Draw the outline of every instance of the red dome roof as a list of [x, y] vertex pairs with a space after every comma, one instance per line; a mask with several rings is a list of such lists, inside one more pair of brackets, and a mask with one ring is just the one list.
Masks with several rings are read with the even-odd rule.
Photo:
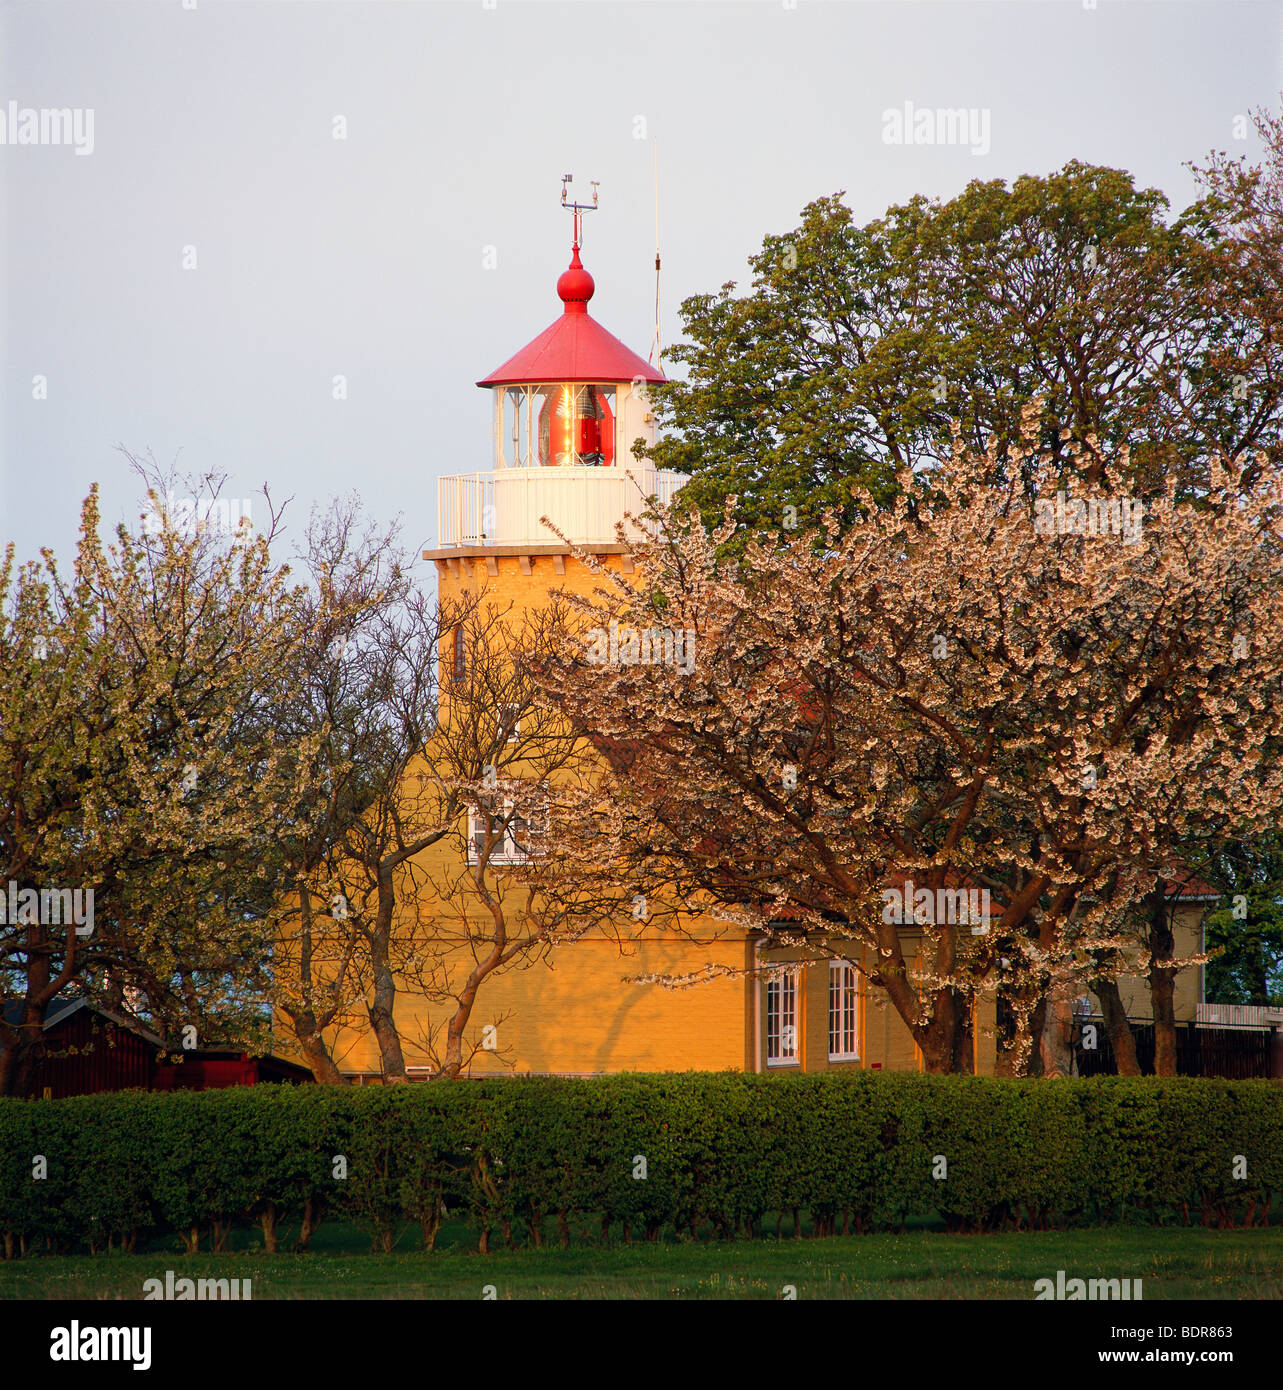
[[549, 382], [625, 383], [639, 378], [649, 384], [667, 381], [663, 373], [635, 353], [588, 315], [587, 302], [596, 290], [592, 275], [582, 267], [576, 244], [569, 267], [559, 278], [556, 290], [564, 305], [562, 316], [496, 370], [476, 384], [481, 387]]

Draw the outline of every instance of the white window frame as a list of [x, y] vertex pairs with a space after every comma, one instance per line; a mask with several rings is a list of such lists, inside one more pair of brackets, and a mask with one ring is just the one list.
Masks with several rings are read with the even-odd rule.
[[831, 960], [829, 966], [828, 1057], [830, 1061], [859, 1061], [859, 1014], [860, 1004], [857, 973], [854, 966], [847, 960]]
[[520, 706], [516, 703], [501, 703], [499, 707], [499, 717], [498, 721], [500, 732], [504, 728], [506, 719], [511, 716], [512, 721], [505, 740], [506, 743], [514, 743], [519, 740], [521, 720], [519, 716]]
[[766, 1063], [768, 1067], [799, 1066], [801, 1061], [800, 1052], [799, 992], [800, 969], [793, 966], [767, 978], [765, 994], [765, 1015]]
[[[493, 844], [486, 862], [493, 867], [526, 864], [530, 858], [528, 852], [520, 848], [518, 836], [524, 833], [526, 824], [523, 818], [512, 816], [514, 802], [508, 798], [499, 809], [505, 818], [510, 817], [500, 836]], [[474, 866], [480, 862], [487, 829], [485, 814], [479, 808], [473, 807], [469, 811], [468, 864]]]
[[[530, 820], [512, 815], [515, 804], [513, 799], [507, 797], [494, 813], [502, 815], [507, 821], [501, 836], [494, 844], [486, 861], [487, 865], [494, 867], [517, 866], [529, 863], [535, 856], [520, 846], [519, 836], [524, 837], [533, 828]], [[478, 840], [484, 844], [487, 827], [485, 813], [475, 805], [468, 810], [467, 863], [474, 867], [480, 862], [481, 856]]]

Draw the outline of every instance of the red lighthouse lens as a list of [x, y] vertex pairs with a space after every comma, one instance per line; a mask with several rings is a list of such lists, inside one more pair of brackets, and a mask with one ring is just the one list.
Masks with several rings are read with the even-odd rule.
[[613, 420], [602, 392], [597, 387], [565, 385], [543, 388], [544, 401], [539, 418], [539, 446], [540, 462], [542, 466], [607, 465], [613, 462]]

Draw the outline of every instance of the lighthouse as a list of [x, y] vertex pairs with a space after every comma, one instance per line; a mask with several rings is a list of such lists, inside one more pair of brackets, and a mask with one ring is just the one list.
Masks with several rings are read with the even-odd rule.
[[[568, 201], [565, 179], [561, 202], [574, 215], [568, 262], [555, 281], [557, 315], [546, 328], [475, 383], [492, 394], [489, 468], [439, 478], [437, 544], [422, 555], [436, 566], [440, 611], [483, 615], [455, 622], [441, 638], [439, 692], [441, 725], [450, 726], [455, 689], [469, 692], [460, 725], [489, 731], [485, 700], [495, 698], [494, 729], [507, 735], [489, 771], [505, 784], [491, 804], [472, 805], [461, 845], [442, 839], [425, 852], [426, 874], [456, 887], [418, 906], [439, 935], [433, 960], [452, 982], [442, 998], [458, 1002], [483, 959], [496, 950], [491, 908], [500, 905], [511, 940], [520, 937], [520, 869], [528, 858], [526, 814], [512, 812], [513, 783], [541, 781], [538, 718], [514, 717], [500, 677], [492, 693], [487, 674], [501, 669], [488, 642], [521, 637], [523, 616], [547, 608], [556, 592], [590, 596], [609, 570], [629, 582], [638, 546], [648, 539], [648, 501], [668, 502], [686, 476], [658, 470], [644, 454], [657, 432], [648, 392], [666, 377], [594, 318], [597, 287], [581, 255], [583, 217], [597, 204]], [[553, 952], [485, 978], [466, 1026], [469, 1075], [539, 1074], [588, 1075], [624, 1070], [739, 1069], [751, 1064], [745, 985], [727, 972], [749, 962], [748, 946], [738, 935], [710, 941], [706, 923], [698, 936], [628, 917], [626, 925], [593, 925]], [[450, 1006], [408, 990], [398, 996], [398, 1019], [404, 1037], [443, 1036]], [[379, 1062], [371, 1035], [359, 1032], [339, 1038], [353, 1075], [372, 1076]], [[710, 975], [696, 993], [638, 985], [638, 978]], [[511, 815], [497, 841], [493, 824], [500, 810]], [[559, 745], [552, 739], [547, 758], [555, 764]]]
[[[445, 476], [438, 482], [438, 546], [422, 553], [438, 567], [441, 597], [484, 577], [499, 582], [506, 600], [553, 586], [579, 587], [575, 580], [588, 573], [573, 556], [574, 547], [592, 554], [600, 564], [630, 572], [629, 543], [644, 538], [636, 518], [652, 496], [665, 503], [684, 479], [633, 455], [634, 443], [654, 444], [656, 424], [646, 391], [665, 375], [608, 331], [589, 311], [597, 286], [581, 260], [582, 218], [596, 203], [568, 202], [565, 176], [561, 201], [574, 215], [570, 262], [555, 283], [561, 311], [550, 325], [476, 384], [492, 394], [492, 459], [489, 471]], [[617, 533], [620, 522], [626, 523], [623, 542]]]

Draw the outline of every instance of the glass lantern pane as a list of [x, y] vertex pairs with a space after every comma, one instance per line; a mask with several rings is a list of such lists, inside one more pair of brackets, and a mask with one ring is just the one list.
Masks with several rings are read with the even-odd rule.
[[538, 461], [540, 466], [603, 466], [613, 463], [615, 449], [614, 428], [613, 391], [601, 386], [585, 384], [559, 384], [536, 388], [540, 403], [538, 409]]

